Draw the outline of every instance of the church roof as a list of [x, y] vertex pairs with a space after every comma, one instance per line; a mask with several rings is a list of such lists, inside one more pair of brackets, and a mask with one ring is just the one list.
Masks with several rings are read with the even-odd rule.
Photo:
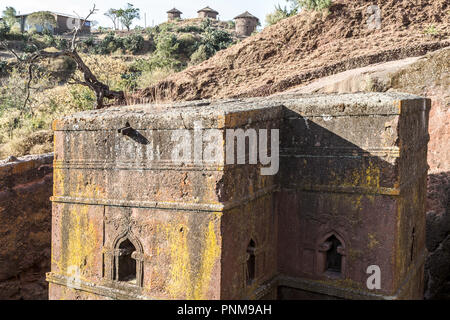
[[255, 19], [259, 20], [259, 19], [247, 11], [235, 17], [234, 19], [246, 18], [247, 19]]
[[220, 13], [214, 10], [208, 6], [198, 11], [198, 13], [203, 12], [209, 12], [217, 14], [218, 14]]
[[172, 9], [166, 12], [169, 13], [177, 13], [181, 14], [183, 13], [179, 10], [175, 8]]

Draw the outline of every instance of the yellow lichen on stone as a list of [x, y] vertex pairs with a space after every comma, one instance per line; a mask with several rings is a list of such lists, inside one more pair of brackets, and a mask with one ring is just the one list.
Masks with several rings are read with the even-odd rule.
[[367, 247], [370, 249], [374, 249], [375, 247], [379, 245], [379, 241], [376, 238], [375, 234], [369, 233], [368, 236], [368, 243]]
[[193, 295], [193, 287], [191, 282], [190, 265], [187, 231], [182, 232], [178, 231], [184, 226], [178, 226], [174, 227], [169, 225], [166, 229], [166, 233], [170, 248], [170, 257], [171, 261], [170, 265], [169, 280], [167, 291], [172, 299], [192, 299]]
[[85, 274], [84, 270], [86, 266], [91, 266], [94, 264], [91, 260], [95, 259], [95, 248], [97, 243], [101, 243], [101, 239], [97, 232], [93, 223], [89, 220], [88, 213], [88, 206], [75, 206], [70, 212], [68, 216], [69, 221], [68, 235], [66, 240], [67, 244], [67, 248], [65, 252], [63, 252], [63, 264], [65, 273], [69, 276], [78, 276], [82, 279]]
[[206, 299], [207, 295], [207, 290], [209, 289], [213, 270], [218, 258], [220, 257], [220, 246], [217, 239], [214, 222], [210, 221], [209, 223], [205, 241], [205, 246], [202, 257], [202, 262], [200, 272], [200, 277], [197, 282], [194, 294], [194, 299]]
[[379, 189], [380, 187], [380, 168], [377, 166], [371, 161], [369, 161], [369, 165], [366, 170], [366, 186], [370, 188], [375, 188]]

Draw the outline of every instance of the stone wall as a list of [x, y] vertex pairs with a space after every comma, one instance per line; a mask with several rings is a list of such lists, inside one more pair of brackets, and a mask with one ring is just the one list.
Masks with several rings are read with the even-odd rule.
[[18, 159], [12, 158], [0, 161], [0, 299], [48, 299], [48, 285], [45, 281], [45, 273], [50, 270], [51, 213], [51, 204], [50, 199], [53, 183], [52, 166], [53, 154], [38, 156], [29, 156]]
[[429, 299], [438, 298], [445, 296], [450, 297], [450, 128], [450, 99], [448, 90], [441, 88], [432, 90], [428, 94], [433, 101], [430, 116], [430, 140], [428, 154], [428, 162], [430, 166], [428, 177], [427, 214], [427, 246], [429, 253], [427, 260], [425, 276], [426, 282], [425, 298]]
[[392, 90], [414, 94], [426, 97], [432, 100], [429, 123], [429, 129], [430, 141], [428, 145], [428, 161], [429, 167], [428, 176], [427, 199], [426, 245], [429, 253], [425, 267], [425, 299], [450, 297], [450, 192], [450, 92], [448, 88], [450, 77], [448, 71], [450, 64], [450, 48], [445, 48], [420, 57], [411, 57], [406, 59], [373, 65], [367, 67], [350, 70], [317, 80], [303, 87], [293, 89], [291, 93], [339, 93]]
[[[245, 128], [252, 118], [251, 127], [264, 128], [279, 120], [280, 108], [269, 108], [262, 102], [258, 108], [243, 110], [234, 110], [236, 103], [217, 108], [203, 103], [186, 105], [181, 109], [149, 108], [145, 106], [122, 107], [79, 114], [54, 122], [55, 136], [55, 175], [52, 232], [52, 272], [48, 274], [51, 299], [134, 298], [150, 297], [160, 299], [227, 299], [259, 296], [277, 292], [273, 289], [254, 292], [261, 284], [272, 279], [276, 272], [276, 225], [273, 207], [274, 176], [262, 178], [253, 166], [225, 166], [223, 158], [217, 152], [218, 160], [211, 162], [192, 162], [190, 157], [179, 163], [171, 161], [175, 144], [173, 133], [180, 128], [194, 138], [203, 131], [195, 128], [198, 121], [209, 134], [219, 133], [215, 137], [218, 148], [222, 147], [226, 128]], [[120, 260], [121, 244], [129, 240], [136, 250], [137, 269], [134, 287], [120, 280], [121, 268]], [[256, 244], [257, 270], [251, 287], [245, 288], [246, 249], [252, 239]], [[79, 279], [69, 285], [69, 280], [75, 278]], [[75, 130], [73, 120], [80, 126]]]
[[257, 19], [247, 18], [240, 18], [235, 20], [236, 25], [235, 27], [236, 33], [240, 36], [251, 36], [252, 34], [256, 29], [258, 24], [258, 20]]
[[[282, 284], [308, 291], [349, 298], [380, 295], [396, 298], [420, 299], [423, 286], [423, 268], [426, 254], [425, 243], [425, 212], [428, 129], [428, 114], [431, 101], [402, 95], [344, 95], [327, 98], [293, 99], [285, 103], [287, 110], [283, 127], [281, 149], [284, 156], [281, 168], [282, 183], [279, 201], [279, 238], [278, 263], [281, 274], [287, 276]], [[324, 251], [321, 246], [333, 235], [341, 242], [342, 264], [341, 271], [337, 274], [326, 271]], [[382, 271], [382, 288], [378, 291], [367, 291], [365, 281], [367, 275], [365, 271], [369, 265], [378, 265]]]
[[[161, 106], [140, 105], [83, 112], [54, 122], [55, 138], [55, 176], [52, 229], [52, 272], [48, 274], [51, 299], [114, 299], [118, 298], [209, 299], [276, 298], [276, 287], [282, 287], [280, 298], [321, 295], [325, 298], [376, 299], [421, 299], [423, 290], [423, 269], [425, 258], [425, 212], [429, 100], [406, 94], [371, 94], [291, 96], [210, 102], [204, 101]], [[230, 146], [228, 133], [237, 129], [254, 130], [254, 140], [261, 131], [280, 137], [280, 144], [271, 145], [271, 152], [280, 149], [280, 170], [266, 176], [260, 171], [261, 163], [249, 163], [249, 148], [237, 157], [243, 164], [227, 161], [237, 145]], [[367, 268], [376, 264], [381, 270], [381, 288], [372, 291], [366, 286]], [[212, 148], [217, 157], [214, 162], [202, 161]], [[329, 255], [340, 260], [337, 267], [329, 268]], [[179, 147], [179, 130], [183, 133], [183, 147]], [[218, 134], [211, 141], [210, 129]], [[175, 161], [181, 150], [184, 158]], [[260, 151], [264, 143], [259, 140]]]

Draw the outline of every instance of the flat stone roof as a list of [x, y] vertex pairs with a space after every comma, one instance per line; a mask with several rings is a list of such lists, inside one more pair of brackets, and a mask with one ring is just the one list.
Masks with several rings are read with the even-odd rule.
[[[225, 118], [236, 114], [240, 114], [238, 122], [234, 121], [232, 123], [245, 125], [248, 121], [252, 121], [252, 114], [258, 114], [259, 121], [280, 117], [280, 108], [286, 108], [306, 117], [316, 117], [331, 116], [336, 117], [354, 115], [397, 115], [407, 110], [401, 108], [411, 108], [409, 103], [402, 106], [401, 101], [410, 100], [423, 100], [424, 98], [415, 95], [399, 93], [350, 93], [348, 94], [329, 94], [301, 95], [297, 94], [243, 99], [230, 99], [213, 101], [207, 100], [161, 104], [146, 104], [127, 106], [118, 106], [102, 109], [82, 112], [67, 116], [53, 123], [53, 129], [57, 131], [109, 130], [123, 127], [129, 118], [135, 123], [139, 123], [140, 129], [150, 128], [161, 129], [177, 129], [192, 128], [195, 121], [201, 121], [209, 128], [223, 128], [225, 124]], [[414, 111], [422, 111], [429, 103], [420, 104], [420, 110]]]

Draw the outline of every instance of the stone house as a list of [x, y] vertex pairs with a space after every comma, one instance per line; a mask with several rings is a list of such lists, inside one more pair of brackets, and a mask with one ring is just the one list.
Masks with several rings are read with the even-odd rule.
[[168, 21], [176, 20], [177, 19], [181, 19], [181, 14], [184, 14], [181, 11], [175, 8], [171, 9], [172, 10], [167, 11], [168, 17]]
[[[28, 17], [32, 14], [25, 14], [17, 16], [20, 27], [21, 32], [36, 30], [37, 32], [41, 32], [45, 29], [49, 30], [54, 34], [62, 34], [70, 32], [77, 26], [81, 23], [79, 17], [60, 13], [50, 12], [54, 17], [56, 22], [56, 26], [46, 25], [47, 26], [33, 24], [28, 21]], [[84, 24], [80, 30], [80, 34], [91, 34], [91, 26], [92, 22], [90, 20], [86, 20]]]
[[217, 17], [219, 13], [208, 6], [198, 11], [198, 17], [201, 18], [206, 18], [217, 19]]
[[246, 37], [251, 35], [256, 29], [259, 23], [259, 19], [247, 11], [242, 14], [234, 18], [235, 19], [236, 27], [236, 32], [238, 36], [241, 36]]

